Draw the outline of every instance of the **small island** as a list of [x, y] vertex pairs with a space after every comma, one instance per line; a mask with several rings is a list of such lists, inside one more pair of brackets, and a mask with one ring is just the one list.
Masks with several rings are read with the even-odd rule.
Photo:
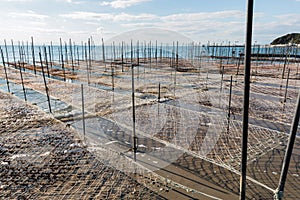
[[287, 34], [283, 36], [277, 38], [271, 42], [271, 45], [275, 45], [290, 44], [300, 44], [300, 33], [289, 33], [291, 34]]

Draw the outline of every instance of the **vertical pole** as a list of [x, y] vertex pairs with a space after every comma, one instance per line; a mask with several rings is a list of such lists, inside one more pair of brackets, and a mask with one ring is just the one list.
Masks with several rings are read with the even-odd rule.
[[137, 41], [137, 64], [139, 67], [139, 41]]
[[230, 84], [229, 99], [228, 109], [227, 122], [228, 122], [227, 125], [227, 133], [229, 133], [230, 124], [231, 110], [231, 106], [232, 92], [232, 78], [233, 78], [231, 74]]
[[61, 54], [61, 61], [63, 73], [63, 80], [66, 81], [66, 75], [65, 71], [64, 62], [63, 54]]
[[247, 27], [246, 36], [245, 57], [245, 64], [244, 85], [244, 102], [243, 109], [244, 107], [243, 114], [243, 122], [242, 143], [242, 150], [241, 167], [240, 188], [240, 200], [242, 200], [246, 199], [246, 183], [247, 161], [247, 155], [248, 133], [248, 125], [249, 105], [250, 89], [250, 85], [251, 53], [252, 32], [253, 16], [253, 8], [254, 0], [248, 0], [247, 11]]
[[156, 39], [155, 46], [155, 55], [156, 69], [158, 65], [158, 58], [157, 55], [158, 51], [157, 47], [158, 49], [157, 41]]
[[9, 61], [8, 50], [6, 40], [4, 39], [5, 48], [6, 54], [6, 62], [9, 67]]
[[158, 103], [160, 103], [161, 93], [160, 95], [161, 91], [161, 83], [159, 81], [158, 94]]
[[67, 46], [67, 42], [65, 42], [65, 60], [67, 64], [69, 64], [68, 51]]
[[72, 70], [74, 73], [74, 66], [73, 55], [72, 46], [72, 42], [70, 38], [69, 41], [69, 47], [71, 59], [72, 66]]
[[124, 72], [124, 43], [122, 40], [122, 42], [121, 46], [122, 44], [121, 49], [121, 56], [122, 68], [122, 72]]
[[86, 133], [85, 126], [85, 117], [84, 102], [84, 95], [83, 84], [81, 84], [81, 90], [82, 104], [82, 118], [83, 122], [82, 120], [83, 124], [83, 128], [84, 140], [85, 138]]
[[60, 54], [62, 69], [63, 71], [64, 81], [66, 81], [66, 77], [64, 65], [63, 53], [62, 46], [62, 41], [60, 37]]
[[49, 93], [46, 80], [45, 76], [44, 67], [43, 69], [42, 59], [41, 52], [39, 52], [39, 54], [41, 65], [43, 77], [45, 88], [46, 93], [47, 97], [48, 105], [50, 114], [51, 113], [52, 113], [50, 100]]
[[105, 56], [105, 50], [104, 41], [102, 37], [102, 50], [103, 62], [105, 66], [105, 71], [106, 73], [106, 69]]
[[285, 103], [287, 99], [287, 93], [289, 81], [290, 71], [290, 69], [288, 69], [288, 77], [287, 77], [285, 90], [284, 103]]
[[136, 161], [137, 145], [137, 140], [135, 128], [135, 121], [136, 123], [135, 114], [135, 97], [134, 80], [134, 66], [132, 63], [131, 67], [132, 65], [132, 71], [131, 69], [132, 73], [132, 106], [133, 128], [133, 142], [134, 158], [135, 163]]
[[52, 70], [53, 65], [51, 52], [51, 48], [52, 47], [48, 46], [49, 60], [51, 68]]
[[86, 68], [87, 76], [88, 86], [90, 84], [89, 73], [89, 67], [87, 57], [88, 56], [87, 53], [87, 47], [86, 42], [84, 46], [85, 50], [85, 59], [87, 70]]
[[290, 132], [289, 138], [287, 146], [287, 150], [286, 150], [281, 171], [278, 187], [275, 192], [275, 199], [280, 200], [283, 198], [283, 194], [288, 171], [289, 166], [295, 140], [297, 132], [298, 124], [299, 124], [300, 110], [300, 91], [298, 95], [297, 103], [294, 115], [292, 126]]
[[224, 72], [224, 66], [222, 66], [221, 75], [221, 83], [220, 92], [222, 92], [223, 86]]
[[131, 51], [130, 49], [131, 55], [131, 64], [133, 64], [133, 50], [132, 39], [131, 41]]
[[26, 52], [27, 58], [26, 61], [28, 65], [29, 62], [29, 45], [27, 40], [26, 42]]
[[[16, 61], [15, 52], [13, 40], [11, 40], [12, 48], [13, 56], [15, 68], [16, 70], [17, 66]], [[20, 66], [19, 65], [19, 67], [20, 67]]]
[[111, 61], [111, 69], [112, 83], [112, 91], [114, 91], [114, 67]]
[[45, 45], [44, 47], [44, 54], [46, 66], [48, 78], [50, 78], [50, 74], [49, 69], [47, 55], [47, 50]]
[[89, 68], [88, 72], [91, 72], [92, 68], [91, 59], [91, 41], [89, 37], [88, 42], [88, 48], [89, 62]]
[[20, 60], [18, 63], [20, 75], [22, 86], [24, 96], [24, 100], [27, 101], [26, 92], [24, 85], [23, 77], [21, 67], [21, 65]]
[[9, 94], [10, 92], [9, 82], [8, 78], [6, 66], [5, 62], [2, 48], [0, 48], [1, 52], [2, 61], [5, 73], [7, 87]]
[[285, 71], [287, 63], [287, 61], [289, 50], [289, 46], [286, 46], [286, 52], [285, 56], [284, 65], [282, 73], [282, 80], [284, 77]]
[[76, 49], [77, 53], [77, 65], [79, 66], [80, 65], [79, 60], [79, 47], [77, 45]]
[[[55, 58], [54, 60], [55, 56], [54, 58], [53, 45], [51, 40], [50, 44], [51, 50], [51, 54], [52, 60], [51, 58], [52, 62], [54, 62]], [[51, 63], [51, 67], [53, 64], [54, 63]]]

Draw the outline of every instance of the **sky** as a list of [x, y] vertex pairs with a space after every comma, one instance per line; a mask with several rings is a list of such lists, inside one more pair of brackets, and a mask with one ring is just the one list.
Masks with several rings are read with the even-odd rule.
[[[33, 37], [36, 44], [59, 43], [59, 37], [66, 41], [70, 38], [75, 42], [87, 41], [88, 37], [93, 37], [94, 43], [100, 43], [102, 38], [107, 41], [121, 34], [125, 34], [127, 38], [126, 32], [134, 33], [136, 29], [147, 30], [142, 33], [152, 34], [158, 30], [166, 30], [178, 33], [178, 35], [190, 38], [193, 42], [208, 43], [234, 43], [243, 44], [245, 40], [246, 14], [247, 0], [0, 0], [0, 44], [3, 44], [3, 40], [28, 41]], [[276, 37], [295, 32], [300, 32], [300, 0], [254, 0], [253, 43], [268, 44]], [[166, 34], [160, 37], [166, 37]]]

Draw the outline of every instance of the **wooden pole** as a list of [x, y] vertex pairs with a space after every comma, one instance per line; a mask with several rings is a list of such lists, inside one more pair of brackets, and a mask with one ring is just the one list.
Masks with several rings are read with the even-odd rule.
[[89, 65], [88, 70], [89, 68], [88, 72], [91, 73], [92, 68], [91, 59], [91, 41], [92, 40], [88, 39], [88, 53], [89, 59], [88, 57], [89, 63]]
[[73, 55], [72, 46], [72, 42], [70, 38], [69, 41], [69, 47], [71, 59], [72, 66], [72, 70], [74, 73], [74, 66]]
[[9, 67], [9, 58], [7, 44], [5, 38], [4, 41], [6, 54], [6, 62]]
[[50, 114], [51, 112], [52, 114], [50, 99], [49, 93], [49, 89], [48, 89], [46, 80], [45, 75], [44, 69], [43, 66], [41, 52], [39, 52], [39, 55], [41, 64], [43, 79], [46, 93], [48, 104]]
[[85, 124], [85, 116], [84, 101], [84, 93], [83, 84], [81, 84], [81, 90], [82, 104], [82, 118], [83, 126], [83, 130], [84, 140], [85, 138], [86, 133]]
[[137, 140], [135, 126], [136, 121], [135, 116], [135, 97], [134, 80], [134, 66], [135, 65], [131, 64], [132, 68], [131, 66], [132, 70], [131, 68], [132, 74], [132, 109], [133, 125], [133, 142], [134, 158], [135, 163], [136, 161], [137, 145]]
[[121, 62], [122, 68], [122, 72], [124, 72], [124, 43], [122, 40], [121, 47], [121, 61], [122, 63]]
[[285, 103], [287, 99], [287, 94], [289, 81], [290, 71], [290, 69], [288, 69], [288, 76], [287, 77], [285, 90], [284, 101], [283, 102]]
[[45, 45], [44, 47], [44, 54], [46, 66], [48, 78], [50, 78], [50, 74], [49, 69], [47, 55], [47, 50]]
[[65, 60], [68, 65], [69, 63], [68, 53], [67, 42], [63, 42], [65, 43], [64, 47], [65, 45]]
[[158, 94], [158, 103], [160, 103], [161, 93], [160, 95], [161, 91], [161, 83], [159, 81]]
[[107, 71], [106, 67], [105, 54], [105, 50], [104, 41], [102, 37], [102, 52], [103, 62], [105, 66], [105, 73]]
[[12, 49], [13, 57], [15, 68], [17, 68], [16, 61], [15, 52], [13, 40], [11, 40]]
[[0, 48], [1, 52], [2, 61], [4, 69], [6, 81], [8, 92], [10, 93], [9, 81], [8, 78], [6, 66], [4, 58], [4, 56], [2, 48]]
[[233, 82], [232, 78], [233, 80], [232, 74], [230, 80], [230, 84], [229, 99], [228, 109], [227, 122], [227, 133], [229, 133], [230, 124], [231, 110], [231, 106], [232, 92], [232, 80]]
[[52, 47], [48, 46], [49, 59], [51, 70], [53, 66], [53, 64], [51, 52], [51, 48]]
[[22, 86], [24, 98], [25, 101], [27, 101], [26, 92], [26, 90], [24, 86], [23, 76], [22, 73], [20, 60], [18, 63], [20, 75]]

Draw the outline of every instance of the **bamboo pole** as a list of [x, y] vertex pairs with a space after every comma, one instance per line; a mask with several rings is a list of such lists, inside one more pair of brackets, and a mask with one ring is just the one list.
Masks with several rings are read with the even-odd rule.
[[82, 116], [83, 130], [84, 140], [85, 138], [86, 133], [85, 120], [85, 115], [84, 100], [84, 93], [83, 84], [81, 84], [81, 90], [82, 104]]
[[137, 140], [135, 126], [136, 121], [135, 114], [135, 97], [134, 80], [134, 66], [135, 65], [131, 64], [132, 68], [131, 66], [132, 70], [131, 68], [132, 74], [132, 109], [133, 125], [133, 144], [134, 158], [135, 163], [136, 161], [137, 145]]
[[290, 73], [290, 69], [288, 69], [288, 76], [287, 77], [285, 90], [284, 101], [283, 102], [285, 103], [287, 99], [287, 94], [289, 81]]
[[24, 98], [25, 101], [27, 101], [26, 90], [24, 86], [23, 75], [22, 76], [21, 64], [19, 60], [18, 63], [20, 75], [22, 86]]
[[230, 84], [229, 99], [228, 108], [227, 123], [227, 133], [229, 134], [230, 125], [231, 111], [231, 107], [232, 91], [232, 85], [233, 79], [232, 74], [230, 80]]
[[105, 66], [105, 73], [107, 71], [106, 67], [105, 54], [105, 50], [104, 41], [102, 37], [102, 52], [103, 62]]
[[124, 43], [122, 40], [121, 47], [121, 61], [122, 63], [121, 62], [122, 68], [122, 72], [124, 72]]
[[73, 55], [72, 46], [72, 42], [70, 38], [69, 41], [69, 47], [71, 59], [72, 69], [73, 73], [74, 71], [74, 66]]
[[67, 42], [63, 42], [65, 43], [64, 47], [65, 45], [65, 60], [68, 65], [69, 63], [68, 53]]
[[39, 52], [39, 54], [41, 65], [43, 78], [45, 89], [46, 94], [48, 103], [49, 111], [51, 113], [52, 113], [50, 99], [49, 93], [49, 89], [48, 89], [46, 80], [45, 75], [44, 69], [43, 66], [41, 52]]
[[5, 62], [2, 48], [0, 48], [1, 52], [2, 61], [4, 69], [6, 81], [8, 92], [10, 93], [9, 81], [8, 78], [6, 66]]
[[48, 66], [47, 52], [46, 46], [44, 46], [44, 55], [46, 66], [48, 78], [50, 78], [49, 65]]
[[8, 65], [9, 67], [9, 57], [7, 45], [5, 38], [4, 41], [6, 54], [6, 62]]
[[13, 57], [15, 68], [16, 69], [17, 68], [16, 63], [15, 51], [14, 46], [13, 40], [11, 40], [12, 49]]
[[161, 83], [159, 81], [158, 94], [158, 103], [160, 103], [161, 93]]
[[51, 52], [51, 48], [52, 47], [48, 46], [49, 59], [51, 70], [53, 66], [53, 64]]
[[34, 45], [33, 37], [31, 37], [31, 41], [32, 55], [34, 70], [34, 74], [36, 74], [36, 66], [35, 61], [36, 63], [35, 58]]

